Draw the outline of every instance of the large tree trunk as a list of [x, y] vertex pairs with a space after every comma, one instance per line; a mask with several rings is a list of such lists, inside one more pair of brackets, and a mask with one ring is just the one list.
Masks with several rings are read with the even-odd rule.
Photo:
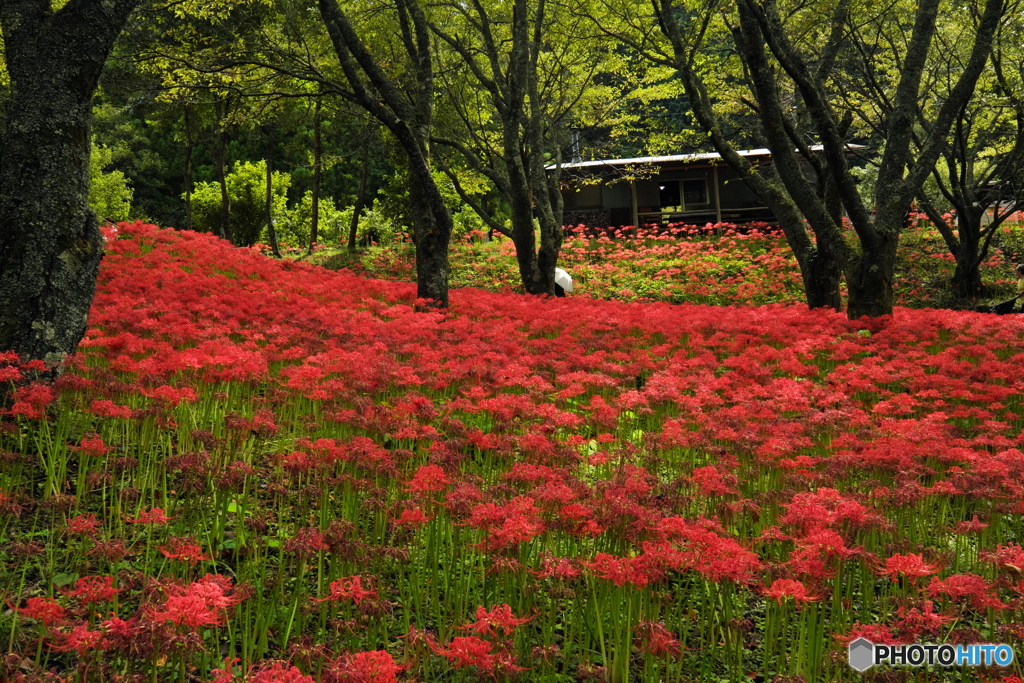
[[6, 0], [0, 4], [0, 23], [4, 38], [4, 53], [12, 84], [0, 151], [0, 351], [14, 350], [24, 359], [43, 360], [52, 368], [74, 352], [85, 331], [103, 249], [97, 218], [88, 206], [91, 102], [105, 59], [137, 0], [78, 0], [53, 13], [47, 0]]
[[414, 207], [424, 207], [414, 213], [414, 237], [416, 253], [417, 287], [417, 298], [430, 300], [428, 307], [448, 308], [449, 302], [449, 265], [448, 252], [453, 223], [450, 213], [424, 159], [410, 156], [410, 198]]
[[983, 232], [981, 222], [985, 212], [984, 208], [971, 206], [958, 211], [958, 223], [959, 249], [954, 252], [955, 270], [950, 284], [951, 288], [959, 297], [974, 298], [982, 295], [984, 289], [981, 278], [980, 271]]
[[[778, 221], [799, 265], [807, 303], [810, 308], [828, 307], [842, 311], [840, 285], [842, 274], [841, 266], [846, 256], [839, 241], [818, 235], [817, 244], [809, 232], [801, 210], [818, 199], [791, 151], [793, 146], [783, 126], [777, 95], [766, 99], [771, 112], [765, 132], [769, 138], [784, 145], [790, 153], [788, 158], [780, 157], [782, 168], [777, 164], [756, 167], [745, 157], [739, 155], [723, 131], [704, 82], [695, 69], [689, 46], [677, 21], [671, 0], [667, 0], [658, 8], [662, 28], [673, 45], [673, 61], [691, 104], [693, 115], [709, 136], [709, 140], [719, 154], [735, 171], [740, 180], [764, 201]], [[749, 16], [745, 16], [747, 33], [735, 31], [736, 46], [746, 48], [746, 58], [760, 74], [764, 71], [762, 40], [750, 37]], [[784, 172], [802, 182], [790, 183], [804, 206], [800, 206], [782, 177]], [[827, 215], [822, 207], [820, 214]]]
[[896, 258], [900, 226], [885, 226], [876, 224], [876, 234], [872, 240], [862, 240], [862, 253], [859, 258], [855, 258], [847, 273], [848, 297], [848, 319], [855, 320], [863, 316], [876, 317], [892, 314], [894, 303], [894, 290]]

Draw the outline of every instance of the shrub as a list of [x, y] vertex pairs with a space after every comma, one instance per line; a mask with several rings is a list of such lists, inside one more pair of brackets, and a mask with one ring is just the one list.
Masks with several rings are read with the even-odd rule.
[[121, 221], [131, 218], [133, 191], [123, 172], [119, 170], [106, 171], [113, 161], [113, 151], [108, 147], [92, 143], [90, 162], [89, 206], [102, 219]]
[[[230, 205], [229, 218], [233, 242], [240, 246], [250, 246], [259, 241], [266, 226], [266, 162], [262, 160], [255, 162], [237, 162], [226, 178]], [[218, 232], [221, 207], [221, 191], [218, 183], [197, 183], [191, 197], [193, 225], [196, 230], [214, 233]], [[274, 171], [272, 181], [272, 217], [275, 222], [284, 217], [287, 211], [287, 191], [291, 181], [290, 174]]]

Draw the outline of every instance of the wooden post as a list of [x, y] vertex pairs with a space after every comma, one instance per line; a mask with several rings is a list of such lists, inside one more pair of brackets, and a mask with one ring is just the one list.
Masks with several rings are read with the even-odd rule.
[[638, 202], [636, 184], [636, 180], [631, 180], [631, 197], [632, 219], [633, 224], [636, 229], [640, 229], [638, 206]]
[[718, 166], [713, 164], [713, 175], [714, 195], [716, 218], [717, 223], [722, 223], [722, 216], [720, 199]]

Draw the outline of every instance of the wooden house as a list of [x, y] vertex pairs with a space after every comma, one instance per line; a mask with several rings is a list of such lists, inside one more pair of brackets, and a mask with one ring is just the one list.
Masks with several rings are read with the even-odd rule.
[[[756, 194], [744, 184], [716, 152], [666, 156], [572, 162], [562, 164], [562, 180], [564, 204], [564, 224], [597, 227], [639, 226], [651, 224], [684, 223], [699, 225], [721, 223], [776, 222], [772, 213]], [[756, 165], [772, 163], [768, 148], [738, 151]], [[850, 150], [865, 148], [851, 145]]]

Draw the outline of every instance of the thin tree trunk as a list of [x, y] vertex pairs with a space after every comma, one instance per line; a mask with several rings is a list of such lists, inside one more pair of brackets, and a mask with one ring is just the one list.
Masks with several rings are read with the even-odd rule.
[[276, 258], [281, 258], [276, 231], [273, 219], [273, 179], [272, 174], [274, 141], [273, 136], [273, 129], [268, 126], [267, 131], [266, 189], [266, 217], [268, 233], [268, 238], [270, 242], [272, 253]]
[[414, 0], [400, 0], [396, 3], [403, 45], [413, 65], [416, 80], [412, 84], [412, 98], [406, 97], [373, 56], [335, 0], [319, 0], [319, 7], [343, 71], [357, 101], [372, 115], [392, 132], [408, 159], [410, 175], [410, 197], [417, 210], [414, 215], [414, 237], [416, 249], [417, 295], [428, 308], [447, 308], [449, 303], [448, 280], [449, 273], [448, 250], [453, 224], [452, 217], [431, 171], [430, 160], [430, 144], [433, 117], [434, 79], [429, 30], [423, 8]]
[[230, 198], [226, 181], [226, 155], [227, 137], [225, 120], [227, 112], [226, 102], [218, 101], [215, 106], [215, 111], [218, 118], [218, 127], [214, 149], [214, 155], [217, 177], [221, 192], [221, 198], [219, 236], [224, 239], [232, 242], [232, 234], [230, 224]]
[[311, 228], [309, 248], [308, 253], [312, 254], [318, 240], [319, 214], [319, 207], [321, 176], [322, 144], [321, 131], [321, 113], [322, 97], [318, 95], [315, 103], [314, 120], [314, 140], [313, 181], [311, 201]]
[[356, 247], [359, 218], [366, 204], [366, 190], [368, 175], [370, 143], [373, 125], [367, 120], [362, 143], [360, 171], [360, 176], [356, 199], [349, 228], [347, 247], [350, 252], [354, 252]]
[[189, 107], [186, 103], [183, 108], [184, 127], [186, 146], [183, 173], [183, 180], [185, 187], [185, 219], [184, 230], [192, 230], [192, 208], [191, 199], [193, 186], [192, 171], [192, 157], [195, 145], [195, 141], [192, 134], [192, 119]]

